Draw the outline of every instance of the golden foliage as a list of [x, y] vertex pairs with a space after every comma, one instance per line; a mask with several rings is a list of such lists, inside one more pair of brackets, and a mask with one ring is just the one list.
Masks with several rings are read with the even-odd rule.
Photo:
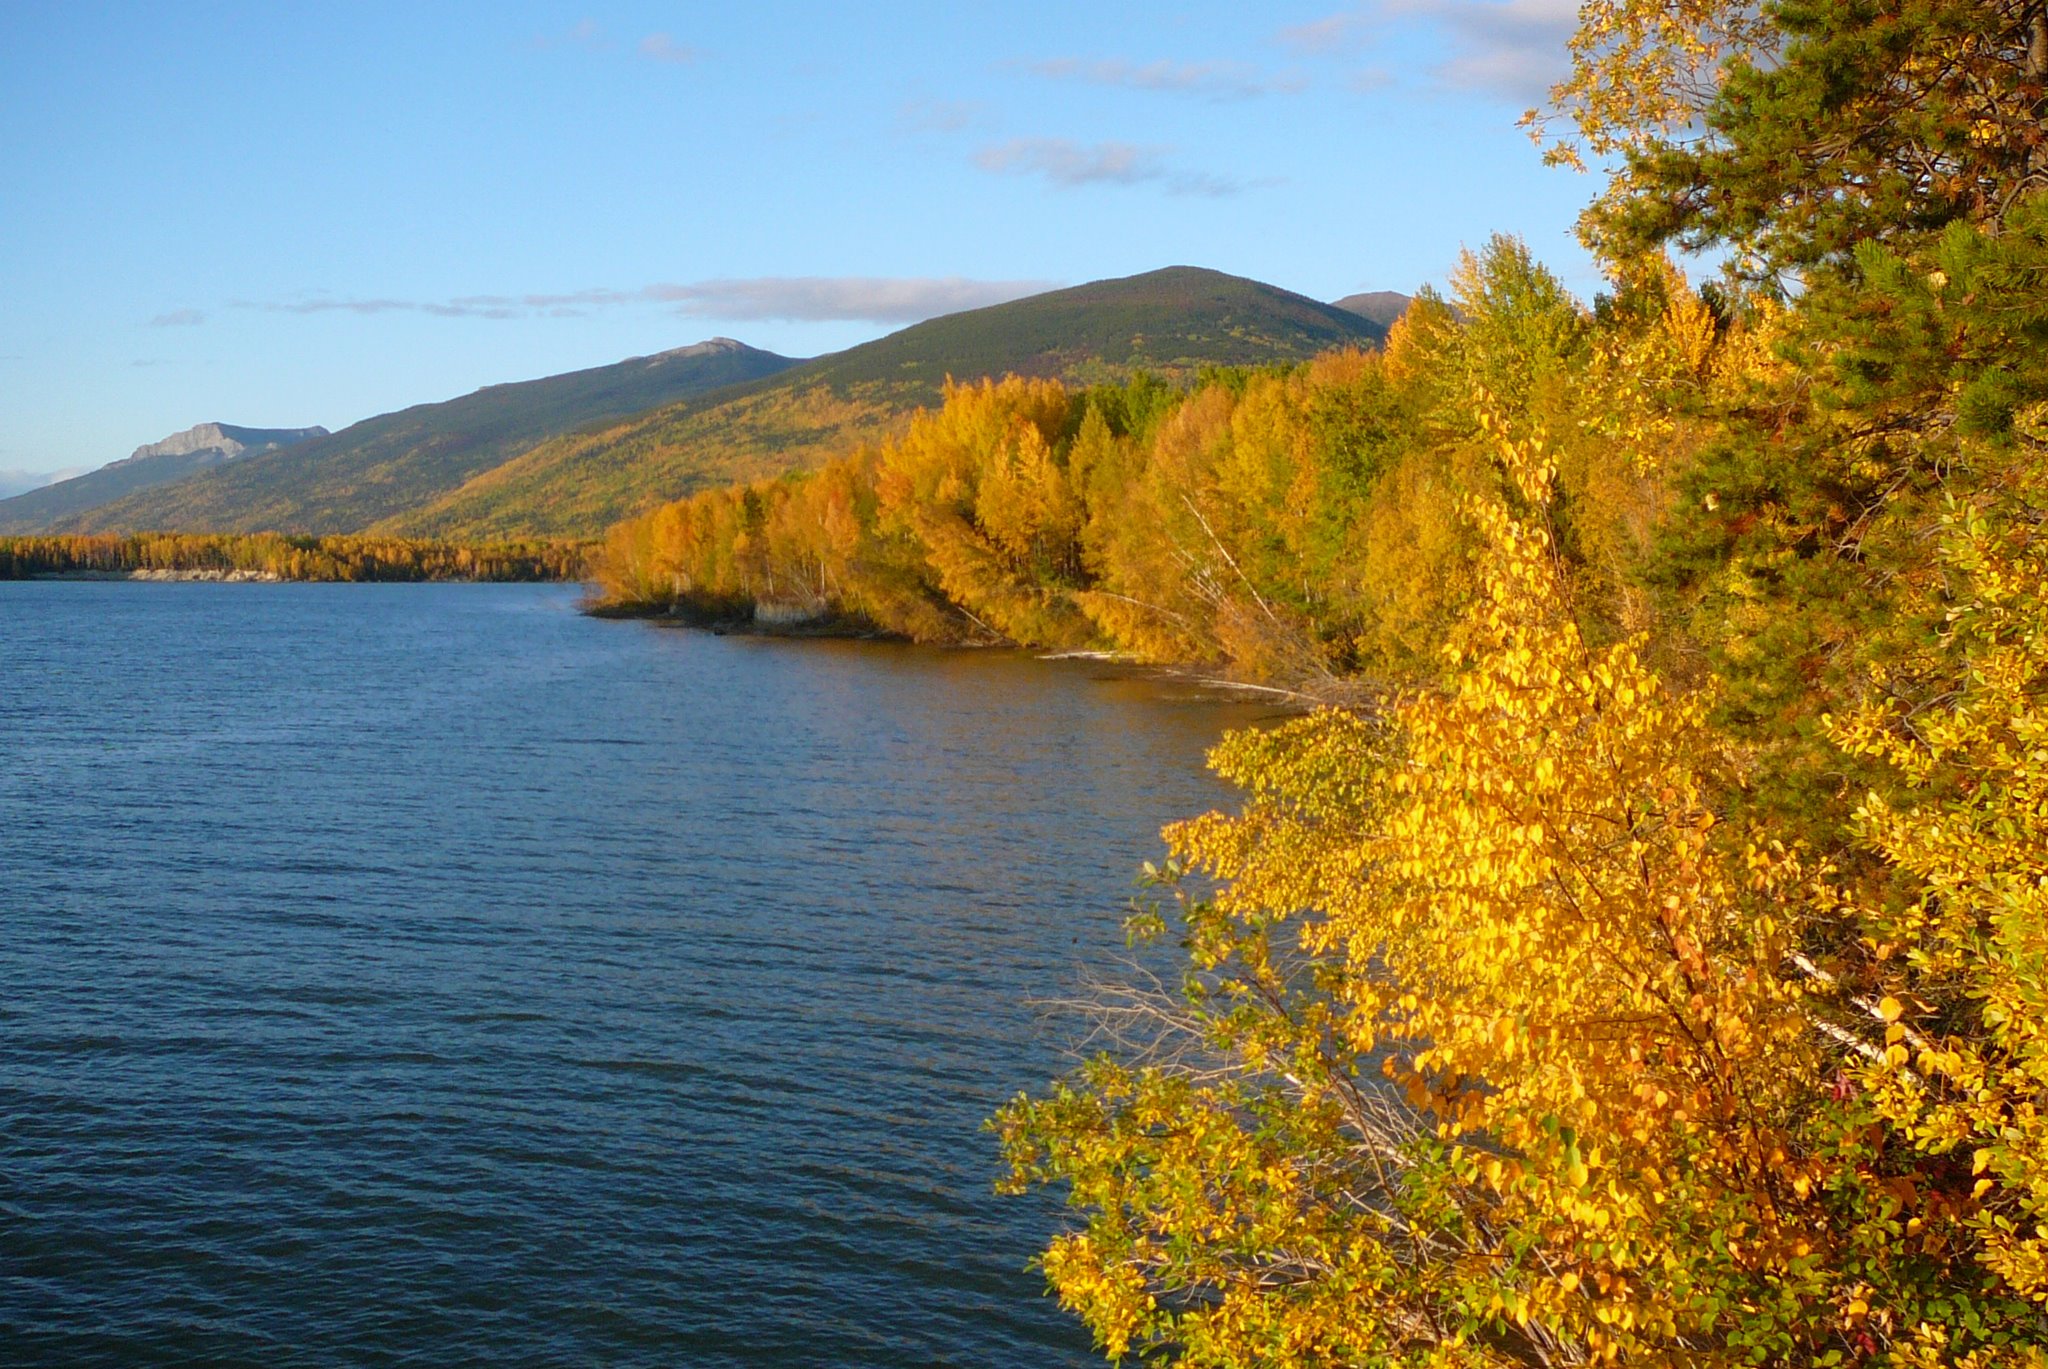
[[[1375, 721], [1335, 712], [1227, 740], [1214, 765], [1247, 792], [1246, 809], [1169, 828], [1169, 883], [1196, 874], [1217, 883], [1213, 897], [1181, 894], [1195, 976], [1184, 1004], [1143, 1004], [1160, 1038], [1136, 1060], [1102, 1059], [1043, 1099], [1020, 1098], [998, 1118], [1015, 1184], [1063, 1181], [1087, 1222], [1047, 1252], [1047, 1278], [1111, 1353], [1172, 1346], [1180, 1362], [1218, 1366], [1353, 1363], [2038, 1363], [2048, 1257], [2048, 1124], [2043, 1123], [2048, 767], [2039, 710], [2048, 663], [2043, 557], [2024, 531], [1959, 521], [1954, 566], [1972, 587], [1953, 629], [1976, 644], [1964, 697], [1907, 732], [1882, 708], [1838, 729], [1845, 744], [1883, 753], [1907, 776], [1903, 800], [1866, 803], [1862, 834], [1890, 872], [1846, 874], [1769, 836], [1716, 822], [1714, 798], [1743, 779], [1744, 750], [1709, 722], [1708, 696], [1678, 694], [1646, 664], [1640, 635], [1597, 646], [1579, 628], [1547, 510], [1557, 475], [1544, 443], [1484, 416], [1503, 493], [1465, 500], [1476, 542], [1474, 598], [1450, 635], [1446, 683], [1392, 702]], [[1876, 987], [1818, 966], [1806, 949], [1848, 917], [1878, 946]], [[1872, 892], [1902, 880], [1919, 892], [1904, 912], [1880, 912]]]

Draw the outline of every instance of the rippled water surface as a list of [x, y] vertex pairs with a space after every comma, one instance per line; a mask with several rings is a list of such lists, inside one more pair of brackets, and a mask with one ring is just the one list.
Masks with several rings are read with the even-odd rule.
[[1071, 987], [1082, 964], [1116, 953], [1130, 875], [1163, 821], [1217, 802], [1200, 753], [1252, 712], [1149, 682], [1001, 654], [726, 638], [581, 618], [562, 587], [0, 584], [0, 1358], [23, 1364], [1059, 1365], [1090, 1362], [1087, 1344], [1024, 1265], [1061, 1217], [1051, 1202], [994, 1198], [995, 1144], [978, 1126], [999, 1102], [1061, 1067], [1027, 1000]]

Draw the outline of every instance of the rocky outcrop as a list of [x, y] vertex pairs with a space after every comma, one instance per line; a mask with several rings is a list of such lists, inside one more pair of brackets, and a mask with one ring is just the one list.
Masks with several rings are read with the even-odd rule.
[[257, 452], [273, 450], [312, 438], [328, 435], [328, 430], [320, 426], [296, 429], [256, 429], [218, 423], [203, 423], [156, 442], [138, 447], [126, 461], [131, 462], [169, 456], [192, 456], [213, 453], [222, 462]]

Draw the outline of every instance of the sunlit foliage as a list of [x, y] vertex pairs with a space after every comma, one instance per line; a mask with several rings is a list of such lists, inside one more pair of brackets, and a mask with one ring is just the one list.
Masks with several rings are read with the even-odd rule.
[[2040, 703], [2048, 677], [2048, 615], [2032, 530], [1958, 514], [1948, 544], [1961, 593], [1950, 634], [1971, 663], [1958, 701], [1912, 727], [1880, 705], [1833, 727], [1844, 745], [1881, 754], [1904, 778], [1896, 798], [1871, 794], [1857, 819], [1867, 867], [1849, 871], [1765, 828], [1716, 822], [1715, 795], [1743, 778], [1743, 747], [1710, 725], [1710, 695], [1677, 693], [1644, 660], [1640, 636], [1597, 647], [1578, 629], [1544, 517], [1556, 469], [1537, 439], [1500, 439], [1505, 495], [1465, 503], [1480, 544], [1477, 595], [1449, 638], [1446, 685], [1393, 700], [1374, 721], [1334, 712], [1225, 743], [1215, 763], [1250, 794], [1247, 809], [1171, 828], [1169, 884], [1200, 875], [1219, 891], [1180, 902], [1193, 973], [1181, 1000], [1111, 1000], [1102, 1010], [1145, 1025], [1147, 1049], [1099, 1059], [1044, 1099], [1020, 1099], [998, 1119], [1017, 1182], [1062, 1181], [1089, 1220], [1046, 1253], [1046, 1274], [1110, 1352], [1169, 1348], [1188, 1364], [1657, 1362], [1662, 1363], [2033, 1362], [2048, 1331], [2042, 1075], [2044, 812], [2048, 812]]
[[[1226, 739], [1212, 758], [1243, 806], [1175, 825], [1139, 934], [1180, 937], [1187, 978], [1161, 991], [1105, 985], [1089, 1040], [1112, 1047], [996, 1118], [1014, 1186], [1058, 1185], [1076, 1214], [1042, 1257], [1048, 1282], [1112, 1356], [1147, 1352], [1190, 1364], [2048, 1365], [2048, 553], [2048, 9], [2041, 4], [1617, 3], [1585, 5], [1561, 111], [1614, 174], [1585, 222], [1611, 288], [1586, 308], [1511, 239], [1463, 259], [1445, 299], [1425, 290], [1377, 353], [1339, 352], [1307, 364], [1081, 392], [1022, 380], [955, 389], [901, 439], [813, 476], [712, 494], [618, 530], [599, 570], [621, 603], [743, 612], [795, 596], [863, 625], [928, 639], [1114, 649], [1155, 661], [1204, 662], [1348, 705]], [[1696, 290], [1658, 251], [1670, 243], [1724, 249], [1725, 283]]]
[[932, 641], [1005, 641], [1038, 648], [1113, 650], [1151, 661], [1211, 663], [1247, 678], [1342, 691], [1342, 680], [1433, 672], [1440, 636], [1473, 589], [1473, 538], [1459, 503], [1497, 483], [1471, 412], [1480, 396], [1518, 430], [1541, 424], [1559, 435], [1562, 475], [1554, 500], [1573, 575], [1592, 614], [1639, 627], [1649, 611], [1634, 572], [1667, 495], [1676, 462], [1618, 461], [1611, 454], [1649, 432], [1676, 444], [1696, 426], [1672, 397], [1705, 386], [1742, 330], [1725, 326], [1674, 273], [1648, 271], [1599, 314], [1583, 309], [1516, 241], [1500, 238], [1460, 267], [1449, 302], [1425, 292], [1379, 352], [1337, 351], [1302, 365], [1210, 373], [1187, 390], [1149, 379], [1076, 391], [1056, 381], [1015, 379], [957, 386], [898, 438], [813, 471], [704, 493], [615, 527], [593, 568], [607, 603], [624, 610], [877, 631]]

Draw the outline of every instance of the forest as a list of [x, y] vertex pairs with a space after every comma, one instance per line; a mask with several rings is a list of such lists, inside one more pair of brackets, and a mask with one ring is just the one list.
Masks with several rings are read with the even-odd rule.
[[1444, 297], [1422, 296], [1378, 352], [1336, 352], [1305, 365], [1082, 390], [1020, 378], [955, 387], [902, 436], [806, 474], [700, 494], [615, 528], [593, 564], [609, 602], [643, 611], [840, 625], [930, 640], [1116, 650], [1150, 662], [1206, 662], [1325, 702], [1286, 723], [1226, 738], [1212, 759], [1242, 803], [1171, 827], [1130, 931], [1177, 945], [1185, 975], [1160, 990], [1106, 976], [1092, 1010], [1090, 1059], [994, 1119], [1014, 1188], [1055, 1185], [1074, 1214], [1041, 1258], [1048, 1283], [1112, 1358], [1149, 1353], [1192, 1365], [2038, 1365], [2048, 1362], [2048, 210], [2048, 10], [2030, 0], [1775, 0], [1762, 6], [1612, 2], [1583, 7], [1571, 74], [1538, 124], [1552, 157], [1605, 175], [1580, 227], [1610, 286], [1587, 306], [1509, 239], [1466, 257]]
[[[608, 607], [713, 620], [813, 621], [933, 642], [1005, 642], [1039, 649], [1111, 649], [1151, 663], [1212, 665], [1249, 680], [1326, 693], [1433, 668], [1436, 645], [1470, 597], [1479, 542], [1460, 505], [1500, 480], [1476, 394], [1504, 413], [1575, 436], [1555, 513], [1569, 520], [1578, 588], [1619, 629], [1639, 627], [1650, 609], [1628, 569], [1642, 559], [1683, 447], [1701, 436], [1691, 412], [1715, 377], [1755, 364], [1776, 315], [1721, 316], [1669, 269], [1649, 270], [1588, 316], [1519, 243], [1501, 239], [1460, 267], [1449, 302], [1425, 291], [1379, 351], [1338, 350], [1302, 365], [1210, 370], [1186, 390], [1143, 374], [1124, 384], [1075, 389], [1056, 380], [1015, 378], [954, 386], [897, 441], [849, 453], [817, 470], [703, 492], [614, 527], [592, 564]], [[1617, 424], [1649, 421], [1653, 409], [1666, 441], [1653, 459], [1640, 455]]]
[[83, 574], [127, 574], [154, 572], [249, 575], [291, 581], [567, 581], [582, 574], [583, 549], [575, 544], [544, 542], [473, 545], [372, 536], [299, 536], [263, 534], [220, 534], [61, 535], [0, 537], [0, 580]]

